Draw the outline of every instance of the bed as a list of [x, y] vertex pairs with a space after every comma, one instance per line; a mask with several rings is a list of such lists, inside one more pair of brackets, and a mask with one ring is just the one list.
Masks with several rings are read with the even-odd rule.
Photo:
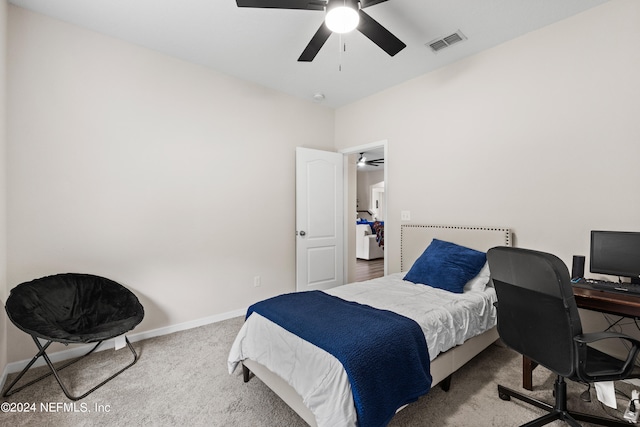
[[[398, 313], [416, 321], [423, 332], [428, 349], [431, 386], [439, 384], [447, 390], [453, 373], [498, 338], [495, 326], [495, 292], [490, 285], [484, 289], [457, 294], [416, 284], [403, 280], [407, 272], [413, 272], [412, 265], [424, 257], [425, 248], [436, 242], [450, 242], [484, 252], [493, 246], [511, 246], [511, 231], [504, 228], [424, 225], [402, 225], [401, 230], [401, 272], [364, 282], [345, 285], [325, 291], [328, 296]], [[252, 374], [259, 378], [278, 395], [311, 426], [352, 426], [358, 424], [358, 414], [354, 405], [355, 390], [351, 389], [346, 370], [335, 357], [255, 312], [248, 316], [231, 349], [228, 360], [230, 374], [242, 364], [244, 380], [248, 381]], [[422, 314], [418, 308], [431, 304], [431, 309], [424, 310], [446, 320], [434, 327], [433, 318]], [[441, 314], [444, 306], [463, 307], [457, 314]], [[483, 266], [481, 274], [488, 274]], [[438, 330], [434, 335], [428, 330]], [[449, 304], [446, 298], [453, 298]]]

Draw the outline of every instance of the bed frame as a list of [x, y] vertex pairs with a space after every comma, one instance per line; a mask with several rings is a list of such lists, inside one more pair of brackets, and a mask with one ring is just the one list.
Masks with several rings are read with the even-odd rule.
[[[433, 238], [453, 242], [478, 250], [485, 251], [494, 246], [512, 246], [512, 237], [510, 229], [502, 228], [426, 225], [401, 225], [401, 271], [407, 271], [429, 244]], [[468, 340], [463, 344], [455, 347], [437, 356], [431, 363], [432, 385], [440, 384], [443, 389], [448, 390], [453, 373], [499, 338], [495, 327], [481, 334]], [[304, 404], [301, 396], [287, 383], [278, 376], [262, 365], [250, 359], [242, 361], [243, 367], [244, 382], [249, 381], [251, 372], [270, 388], [306, 422], [311, 426], [316, 427], [315, 416]]]

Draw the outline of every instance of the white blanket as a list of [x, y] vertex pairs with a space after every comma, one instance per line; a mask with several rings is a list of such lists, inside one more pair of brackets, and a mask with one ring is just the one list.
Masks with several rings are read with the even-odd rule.
[[[314, 414], [319, 427], [355, 426], [357, 421], [349, 380], [340, 362], [328, 353], [292, 334], [254, 312], [247, 320], [238, 334], [229, 354], [228, 363], [229, 373], [233, 372], [240, 361], [248, 358], [263, 365], [286, 381], [301, 395], [305, 404]], [[489, 286], [484, 292], [474, 291], [457, 294], [401, 280], [405, 273], [397, 273], [380, 278], [333, 288], [325, 292], [346, 300], [353, 301], [381, 309], [390, 310], [415, 320], [424, 332], [431, 360], [441, 353], [495, 326], [496, 322], [496, 311], [493, 304], [496, 300], [495, 290]]]

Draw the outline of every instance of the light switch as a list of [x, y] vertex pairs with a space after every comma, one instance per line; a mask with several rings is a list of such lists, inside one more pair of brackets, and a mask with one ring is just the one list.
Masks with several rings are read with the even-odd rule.
[[401, 211], [401, 220], [404, 221], [410, 221], [410, 211]]

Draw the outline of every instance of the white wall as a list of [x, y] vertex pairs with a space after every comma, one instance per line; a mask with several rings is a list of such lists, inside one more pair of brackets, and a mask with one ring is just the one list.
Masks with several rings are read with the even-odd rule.
[[388, 214], [385, 230], [385, 247], [390, 258], [390, 272], [399, 271], [400, 210], [410, 210], [412, 223], [458, 224], [484, 226], [506, 226], [514, 230], [518, 246], [554, 252], [570, 266], [572, 254], [588, 255], [590, 229], [640, 230], [640, 78], [640, 1], [620, 0], [605, 4], [492, 49], [342, 108], [336, 110], [336, 146], [341, 149], [383, 139], [388, 139], [388, 155], [385, 166], [393, 185], [388, 194]]
[[[146, 308], [146, 316], [136, 333], [240, 309], [260, 299], [295, 290], [295, 146], [333, 149], [334, 110], [303, 101], [197, 66], [12, 6], [9, 11], [8, 219], [9, 223], [8, 286], [57, 272], [78, 271], [107, 276], [134, 290]], [[9, 326], [9, 362], [31, 357], [34, 349], [27, 335]], [[261, 287], [253, 288], [253, 276], [261, 276]]]
[[[7, 9], [8, 5], [6, 0], [0, 0], [0, 303], [3, 307], [4, 305], [8, 291], [6, 279], [6, 263], [7, 259], [6, 246], [6, 228], [7, 224], [6, 213], [6, 195], [7, 191], [6, 180], [6, 87], [7, 80], [6, 75]], [[6, 326], [7, 318], [3, 314], [0, 318], [0, 376], [7, 362], [7, 345]]]
[[[410, 210], [412, 223], [509, 227], [515, 232], [515, 245], [551, 252], [559, 256], [570, 267], [573, 254], [587, 255], [588, 266], [589, 230], [596, 229], [640, 231], [640, 78], [640, 2], [633, 0], [616, 0], [380, 93], [336, 111], [336, 146], [341, 149], [383, 139], [388, 139], [388, 154], [384, 160], [392, 187], [386, 194], [388, 216], [385, 222], [385, 251], [389, 261], [389, 272], [400, 271], [400, 210]], [[608, 323], [596, 312], [581, 311], [585, 331], [602, 330]], [[624, 332], [640, 336], [635, 326], [628, 326]], [[621, 347], [608, 347], [611, 351], [621, 353]]]
[[[399, 270], [400, 210], [410, 210], [413, 223], [428, 223], [511, 226], [518, 245], [552, 251], [569, 263], [572, 254], [587, 254], [590, 228], [640, 230], [640, 170], [636, 165], [640, 154], [640, 83], [636, 77], [640, 64], [640, 1], [617, 0], [345, 107], [334, 112], [235, 79], [11, 6], [9, 10], [8, 140], [8, 279], [0, 294], [24, 280], [61, 271], [85, 271], [108, 276], [134, 289], [147, 309], [147, 317], [137, 330], [147, 330], [241, 308], [256, 300], [294, 289], [294, 146], [328, 149], [340, 149], [388, 139], [387, 165], [390, 183], [385, 241], [391, 272]], [[8, 362], [31, 357], [33, 344], [10, 325], [8, 337]], [[252, 288], [254, 275], [262, 275], [262, 288]]]
[[[358, 171], [357, 176], [357, 186], [358, 210], [371, 210], [371, 186], [384, 182], [384, 170], [380, 171], [372, 171], [364, 172]], [[366, 214], [364, 218], [371, 219]]]

